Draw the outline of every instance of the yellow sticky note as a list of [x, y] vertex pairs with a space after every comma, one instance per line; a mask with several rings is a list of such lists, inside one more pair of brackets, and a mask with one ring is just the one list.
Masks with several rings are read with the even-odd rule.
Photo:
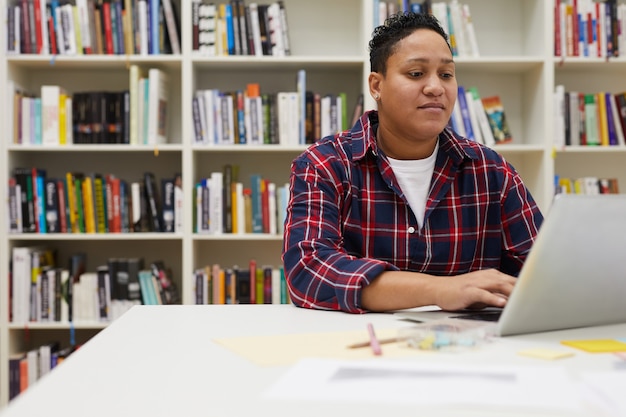
[[517, 352], [519, 355], [526, 356], [543, 359], [552, 360], [564, 358], [573, 356], [575, 353], [564, 351], [551, 349], [539, 348], [529, 349]]
[[618, 340], [610, 339], [597, 339], [595, 340], [575, 340], [561, 341], [562, 344], [586, 351], [587, 352], [599, 353], [616, 352], [626, 352], [626, 343], [622, 342]]

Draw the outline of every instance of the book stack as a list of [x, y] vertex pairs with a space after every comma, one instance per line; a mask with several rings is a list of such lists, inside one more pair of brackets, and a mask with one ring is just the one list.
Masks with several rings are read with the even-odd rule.
[[505, 114], [503, 105], [499, 96], [482, 97], [476, 87], [465, 87], [459, 84], [457, 99], [449, 124], [452, 129], [459, 135], [486, 145], [491, 146], [498, 144], [503, 144], [512, 142], [513, 138]]
[[50, 54], [54, 55], [127, 54], [155, 55], [162, 54], [180, 54], [180, 28], [175, 4], [170, 0], [112, 0], [104, 2], [93, 0], [76, 0], [74, 4], [52, 0], [18, 0], [7, 9], [7, 54]]
[[554, 20], [555, 24], [554, 53], [555, 57], [597, 57], [601, 58], [618, 57], [620, 51], [626, 47], [626, 35], [624, 17], [626, 13], [626, 4], [620, 3], [615, 0], [598, 1], [588, 0], [554, 0]]
[[565, 146], [625, 146], [626, 118], [626, 92], [612, 93], [603, 91], [594, 93], [585, 93], [578, 91], [566, 91], [564, 85], [557, 85], [554, 94], [555, 122], [555, 137], [554, 144], [559, 150]]
[[250, 260], [245, 269], [235, 265], [224, 269], [218, 263], [195, 269], [193, 277], [195, 304], [290, 304], [289, 296], [283, 266], [277, 268], [270, 265], [257, 265], [256, 260]]
[[283, 0], [265, 4], [261, 4], [254, 2], [247, 4], [242, 0], [232, 0], [228, 2], [218, 3], [207, 0], [192, 0], [192, 49], [199, 54], [211, 56], [237, 55], [258, 56], [287, 56], [291, 54], [287, 13]]
[[401, 13], [409, 11], [417, 13], [426, 13], [434, 15], [448, 36], [451, 48], [454, 56], [463, 57], [479, 57], [480, 53], [469, 4], [463, 4], [455, 0], [448, 2], [441, 1], [435, 2], [428, 0], [420, 2], [418, 1], [390, 1], [376, 0], [373, 2], [374, 22], [374, 27], [384, 24], [386, 19], [393, 14]]

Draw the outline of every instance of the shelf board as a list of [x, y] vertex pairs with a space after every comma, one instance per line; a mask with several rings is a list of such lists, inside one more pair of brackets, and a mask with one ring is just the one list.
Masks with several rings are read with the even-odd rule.
[[148, 241], [152, 240], [161, 241], [182, 241], [184, 235], [176, 233], [23, 233], [19, 234], [9, 234], [7, 238], [11, 241], [77, 241], [81, 240], [88, 241], [136, 241]]
[[555, 149], [557, 153], [561, 154], [574, 153], [578, 154], [583, 153], [626, 153], [626, 146], [621, 145], [617, 145], [613, 146], [568, 146], [559, 149]]
[[545, 151], [544, 145], [537, 145], [515, 144], [499, 144], [501, 145], [496, 145], [491, 148], [501, 153], [518, 153], [537, 152], [541, 152]]
[[272, 235], [265, 233], [258, 233], [236, 234], [207, 234], [206, 235], [200, 234], [194, 234], [193, 239], [197, 241], [245, 241], [282, 241], [283, 237], [282, 235]]
[[259, 152], [269, 152], [274, 153], [278, 152], [291, 153], [304, 151], [309, 145], [235, 145], [199, 145], [195, 144], [192, 149], [198, 152], [252, 152], [256, 153]]
[[13, 144], [7, 146], [7, 150], [13, 152], [99, 152], [97, 153], [106, 152], [181, 152], [183, 149], [183, 145], [179, 144], [143, 145], [105, 144], [82, 144], [60, 145], [25, 145]]
[[7, 57], [7, 63], [11, 66], [19, 66], [20, 68], [37, 69], [53, 67], [57, 69], [73, 69], [90, 70], [95, 68], [100, 69], [104, 68], [119, 69], [127, 68], [132, 64], [138, 64], [147, 66], [156, 65], [164, 67], [176, 68], [180, 68], [183, 60], [180, 55], [79, 55], [70, 56], [68, 55], [47, 55], [24, 54], [20, 55], [11, 55]]
[[293, 56], [277, 57], [263, 56], [259, 57], [255, 56], [212, 56], [192, 55], [191, 63], [198, 69], [234, 69], [239, 71], [252, 69], [261, 70], [274, 69], [278, 68], [283, 69], [298, 69], [304, 67], [309, 69], [316, 68], [361, 68], [365, 63], [363, 56]]
[[593, 70], [595, 72], [607, 72], [626, 71], [626, 58], [622, 57], [610, 58], [584, 57], [554, 57], [553, 62], [555, 70], [559, 72], [574, 71], [572, 72]]
[[[9, 323], [7, 327], [11, 330], [66, 330], [70, 330], [70, 324], [67, 322], [30, 322], [26, 323]], [[93, 322], [75, 322], [71, 324], [74, 329], [103, 329], [110, 325], [113, 322]]]

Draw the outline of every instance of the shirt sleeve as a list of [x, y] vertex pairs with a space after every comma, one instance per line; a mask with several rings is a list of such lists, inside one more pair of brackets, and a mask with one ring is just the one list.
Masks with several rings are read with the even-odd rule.
[[535, 240], [539, 229], [543, 221], [543, 216], [532, 196], [515, 170], [509, 166], [510, 171], [503, 188], [502, 211], [503, 250], [500, 270], [505, 273], [514, 276], [518, 275]]
[[348, 254], [343, 248], [342, 227], [342, 213], [350, 208], [344, 206], [345, 196], [350, 186], [347, 180], [345, 167], [341, 168], [337, 166], [333, 170], [333, 164], [317, 163], [299, 157], [292, 165], [290, 180], [290, 200], [288, 204], [284, 235], [283, 260], [286, 277], [292, 302], [297, 306], [309, 308], [329, 310], [340, 310], [352, 313], [366, 313], [361, 307], [361, 290], [383, 271], [398, 269], [389, 263], [374, 259], [359, 258]]

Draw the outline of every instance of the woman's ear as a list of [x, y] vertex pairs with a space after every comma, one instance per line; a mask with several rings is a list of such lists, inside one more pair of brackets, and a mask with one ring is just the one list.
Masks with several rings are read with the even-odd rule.
[[380, 73], [375, 72], [371, 72], [368, 78], [368, 82], [370, 94], [377, 102], [380, 98], [381, 92], [380, 93], [381, 83], [382, 77]]

